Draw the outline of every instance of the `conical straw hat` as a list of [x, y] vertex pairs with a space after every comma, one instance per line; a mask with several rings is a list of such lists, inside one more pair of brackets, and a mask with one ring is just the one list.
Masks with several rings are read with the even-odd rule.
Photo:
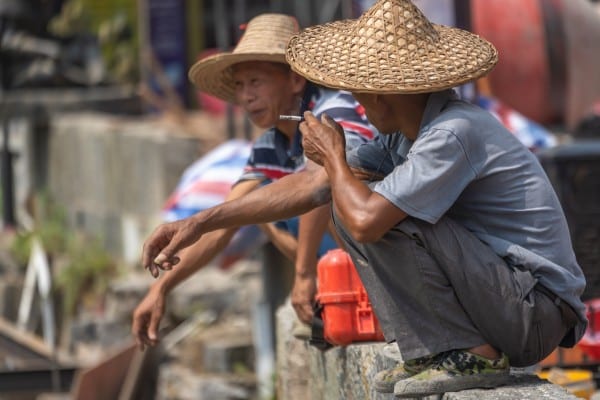
[[249, 21], [242, 37], [232, 52], [224, 52], [200, 60], [190, 68], [189, 79], [201, 90], [229, 102], [235, 102], [235, 96], [233, 80], [230, 67], [235, 64], [247, 61], [265, 61], [282, 63], [286, 64], [285, 51], [290, 38], [299, 31], [298, 23], [294, 17], [281, 14], [262, 14]]
[[293, 70], [310, 80], [324, 86], [358, 92], [385, 93], [417, 93], [438, 91], [456, 86], [487, 74], [498, 61], [497, 51], [489, 42], [474, 34], [460, 29], [432, 24], [410, 0], [379, 0], [358, 19], [340, 21], [309, 27], [291, 39], [288, 46], [286, 57]]

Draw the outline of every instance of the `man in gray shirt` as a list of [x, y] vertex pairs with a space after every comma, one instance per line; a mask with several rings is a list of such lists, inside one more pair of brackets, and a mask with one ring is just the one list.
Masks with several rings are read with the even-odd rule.
[[332, 199], [332, 213], [336, 228], [355, 264], [388, 341], [396, 341], [405, 362], [376, 376], [374, 384], [377, 390], [395, 393], [396, 397], [415, 397], [476, 387], [493, 387], [505, 383], [510, 366], [527, 366], [539, 362], [558, 346], [574, 346], [586, 328], [585, 308], [580, 299], [586, 282], [572, 250], [567, 224], [557, 198], [537, 159], [488, 112], [457, 99], [450, 88], [487, 74], [497, 62], [497, 52], [490, 43], [466, 31], [431, 24], [409, 0], [380, 0], [360, 18], [308, 28], [290, 40], [286, 59], [297, 73], [324, 86], [349, 90], [364, 107], [369, 121], [379, 129], [380, 137], [345, 154], [344, 136], [332, 120], [322, 117], [320, 122], [308, 111], [301, 126], [305, 156], [321, 166], [287, 177], [246, 197], [203, 212], [186, 220], [158, 227], [144, 246], [143, 265], [170, 269], [177, 261], [177, 252], [197, 240], [202, 234], [219, 228], [269, 221], [301, 213]]

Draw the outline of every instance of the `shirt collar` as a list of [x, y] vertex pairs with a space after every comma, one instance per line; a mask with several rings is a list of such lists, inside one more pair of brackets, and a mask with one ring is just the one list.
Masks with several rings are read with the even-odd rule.
[[457, 96], [453, 89], [449, 89], [443, 91], [431, 93], [429, 97], [424, 111], [422, 120], [420, 126], [419, 135], [424, 131], [428, 129], [429, 124], [437, 117], [451, 100], [457, 99]]

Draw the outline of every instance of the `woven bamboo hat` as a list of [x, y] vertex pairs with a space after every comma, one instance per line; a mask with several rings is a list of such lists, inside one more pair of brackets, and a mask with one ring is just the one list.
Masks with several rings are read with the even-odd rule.
[[201, 90], [229, 102], [235, 102], [235, 94], [231, 66], [238, 63], [248, 61], [267, 61], [287, 64], [285, 57], [285, 52], [289, 39], [300, 30], [295, 18], [287, 15], [279, 14], [262, 14], [249, 21], [242, 37], [232, 52], [224, 52], [203, 59], [194, 64], [189, 71], [189, 79]]
[[476, 35], [460, 29], [433, 24], [408, 0], [379, 0], [358, 19], [332, 22], [307, 28], [290, 40], [286, 54], [287, 59], [293, 70], [310, 80], [328, 87], [359, 92], [384, 93], [417, 93], [438, 91], [456, 86], [475, 79], [488, 73], [498, 61], [497, 51], [490, 43]]

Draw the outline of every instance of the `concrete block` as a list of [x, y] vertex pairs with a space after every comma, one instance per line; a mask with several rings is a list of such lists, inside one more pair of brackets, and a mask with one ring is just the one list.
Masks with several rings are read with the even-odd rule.
[[277, 399], [304, 399], [307, 395], [307, 388], [311, 387], [310, 374], [310, 351], [308, 342], [294, 337], [292, 333], [297, 319], [296, 314], [290, 302], [286, 301], [276, 312], [276, 389]]
[[[182, 135], [173, 127], [166, 127], [147, 117], [119, 117], [97, 113], [84, 112], [75, 114], [69, 113], [52, 115], [50, 122], [48, 169], [48, 188], [53, 197], [68, 213], [71, 224], [105, 240], [108, 249], [116, 256], [121, 257], [127, 247], [123, 242], [131, 236], [133, 226], [135, 235], [145, 238], [157, 224], [160, 217], [160, 211], [166, 200], [177, 184], [183, 170], [201, 156], [203, 148], [201, 138]], [[125, 214], [129, 218], [128, 233], [124, 234], [122, 230], [126, 229], [121, 222]], [[128, 261], [134, 261], [132, 256], [128, 254]]]
[[562, 387], [541, 379], [534, 375], [518, 374], [512, 374], [513, 380], [509, 385], [493, 389], [476, 389], [444, 394], [443, 400], [502, 400], [525, 399], [542, 399], [565, 400], [575, 400], [578, 398]]
[[345, 399], [350, 400], [387, 400], [391, 398], [389, 394], [381, 394], [375, 391], [371, 384], [374, 376], [380, 370], [390, 368], [395, 365], [394, 361], [385, 357], [380, 353], [384, 343], [354, 344], [346, 347], [336, 347], [323, 351], [310, 347], [310, 365], [311, 381], [310, 388], [311, 400]]

